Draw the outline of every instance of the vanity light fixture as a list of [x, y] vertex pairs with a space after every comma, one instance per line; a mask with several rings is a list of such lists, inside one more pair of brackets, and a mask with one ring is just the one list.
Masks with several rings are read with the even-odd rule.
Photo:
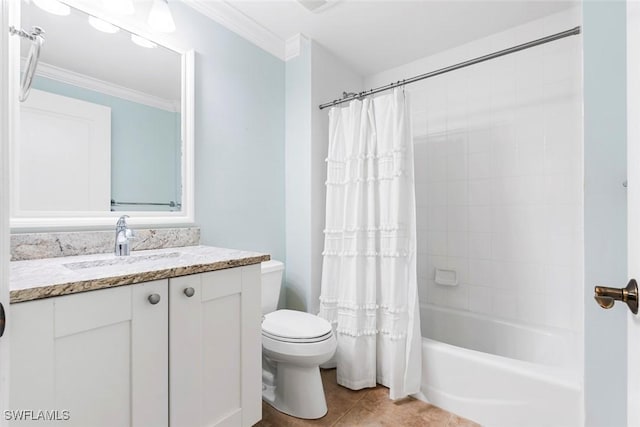
[[149, 14], [148, 21], [149, 26], [156, 31], [168, 33], [175, 31], [176, 27], [170, 10], [168, 4], [168, 0], [154, 0]]
[[146, 48], [153, 48], [157, 47], [157, 45], [147, 39], [142, 37], [135, 34], [131, 34], [131, 41], [137, 45]]
[[69, 15], [71, 11], [70, 7], [56, 0], [33, 0], [34, 4], [41, 9], [50, 13], [61, 16], [65, 16]]
[[97, 30], [107, 33], [112, 34], [117, 33], [120, 29], [120, 28], [112, 24], [102, 20], [93, 16], [89, 16], [88, 20], [91, 26]]
[[102, 2], [105, 9], [112, 12], [122, 15], [131, 15], [135, 13], [134, 5], [132, 0], [103, 0]]

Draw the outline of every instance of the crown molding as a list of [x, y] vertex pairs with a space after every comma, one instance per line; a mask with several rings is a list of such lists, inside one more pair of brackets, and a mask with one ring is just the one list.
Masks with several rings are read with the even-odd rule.
[[285, 61], [288, 61], [300, 55], [302, 48], [302, 43], [308, 43], [310, 39], [303, 34], [299, 33], [287, 39], [285, 43]]
[[180, 100], [172, 101], [108, 82], [52, 65], [40, 62], [37, 69], [36, 75], [72, 85], [134, 102], [152, 107], [172, 112], [180, 112]]
[[213, 20], [235, 33], [282, 60], [286, 60], [285, 51], [285, 41], [269, 30], [231, 5], [227, 1], [187, 0], [183, 0], [184, 4]]

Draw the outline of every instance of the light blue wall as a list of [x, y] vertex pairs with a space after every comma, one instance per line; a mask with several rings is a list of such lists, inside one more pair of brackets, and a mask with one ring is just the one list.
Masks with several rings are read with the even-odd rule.
[[622, 185], [626, 178], [626, 6], [624, 1], [585, 1], [583, 5], [584, 41], [584, 71], [585, 213], [585, 403], [586, 425], [596, 427], [621, 427], [626, 425], [626, 365], [627, 361], [626, 330], [627, 307], [618, 303], [612, 310], [602, 310], [593, 299], [593, 286], [599, 284], [624, 288], [627, 280], [626, 191]]
[[284, 160], [284, 83], [285, 67], [284, 62], [179, 2], [169, 2], [177, 26], [176, 37], [195, 50], [195, 110], [195, 221], [201, 228], [202, 244], [259, 251], [270, 253], [274, 259], [285, 260]]
[[309, 305], [309, 286], [311, 279], [311, 148], [312, 141], [311, 132], [311, 97], [312, 93], [311, 42], [302, 38], [299, 55], [286, 62], [285, 104], [286, 108], [286, 145], [285, 153], [286, 163], [286, 179], [285, 183], [286, 199], [286, 244], [287, 250], [284, 305], [288, 308], [306, 311]]
[[[120, 201], [155, 202], [163, 203], [171, 201], [180, 201], [180, 163], [175, 160], [180, 152], [180, 114], [156, 108], [42, 77], [35, 77], [33, 88], [106, 106], [111, 108], [111, 198]], [[144, 210], [151, 210], [148, 206]]]
[[286, 193], [286, 244], [287, 248], [286, 269], [286, 307], [316, 313], [319, 309], [319, 303], [326, 203], [326, 161], [328, 146], [328, 109], [320, 110], [317, 105], [340, 97], [343, 91], [362, 91], [363, 78], [353, 71], [340, 60], [318, 43], [302, 38], [299, 55], [286, 62]]

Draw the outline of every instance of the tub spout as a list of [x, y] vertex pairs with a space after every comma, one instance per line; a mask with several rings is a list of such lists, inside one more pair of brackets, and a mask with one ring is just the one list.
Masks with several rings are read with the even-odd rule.
[[634, 314], [638, 314], [638, 289], [637, 282], [633, 279], [631, 279], [625, 288], [613, 288], [601, 286], [596, 286], [594, 290], [594, 297], [597, 303], [604, 309], [609, 309], [613, 307], [616, 300], [626, 303], [628, 307]]

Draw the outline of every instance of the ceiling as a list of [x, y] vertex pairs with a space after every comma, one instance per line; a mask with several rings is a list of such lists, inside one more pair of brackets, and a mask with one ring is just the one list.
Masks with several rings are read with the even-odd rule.
[[[578, 4], [574, 1], [512, 0], [490, 1], [476, 0], [328, 0], [328, 4], [313, 11], [308, 10], [297, 0], [170, 0], [169, 5], [173, 2], [183, 2], [281, 58], [286, 59], [286, 41], [300, 32], [324, 46], [361, 75], [367, 76], [569, 8]], [[23, 0], [22, 27], [28, 28], [35, 24], [44, 28], [46, 41], [42, 56], [43, 62], [169, 100], [180, 99], [180, 56], [165, 48], [145, 49], [133, 44], [124, 30], [116, 34], [100, 33], [88, 25], [85, 14], [76, 10], [70, 16], [60, 17], [49, 14]], [[135, 0], [137, 17], [144, 21], [150, 7], [149, 0]], [[99, 3], [100, 0], [81, 0], [85, 2]], [[312, 3], [319, 0], [300, 0]]]
[[576, 1], [507, 0], [497, 1], [463, 0], [331, 0], [326, 6], [311, 12], [295, 0], [199, 0], [208, 4], [224, 3], [283, 42], [300, 32], [321, 44], [363, 76], [367, 76], [471, 41], [563, 10], [576, 5]]

